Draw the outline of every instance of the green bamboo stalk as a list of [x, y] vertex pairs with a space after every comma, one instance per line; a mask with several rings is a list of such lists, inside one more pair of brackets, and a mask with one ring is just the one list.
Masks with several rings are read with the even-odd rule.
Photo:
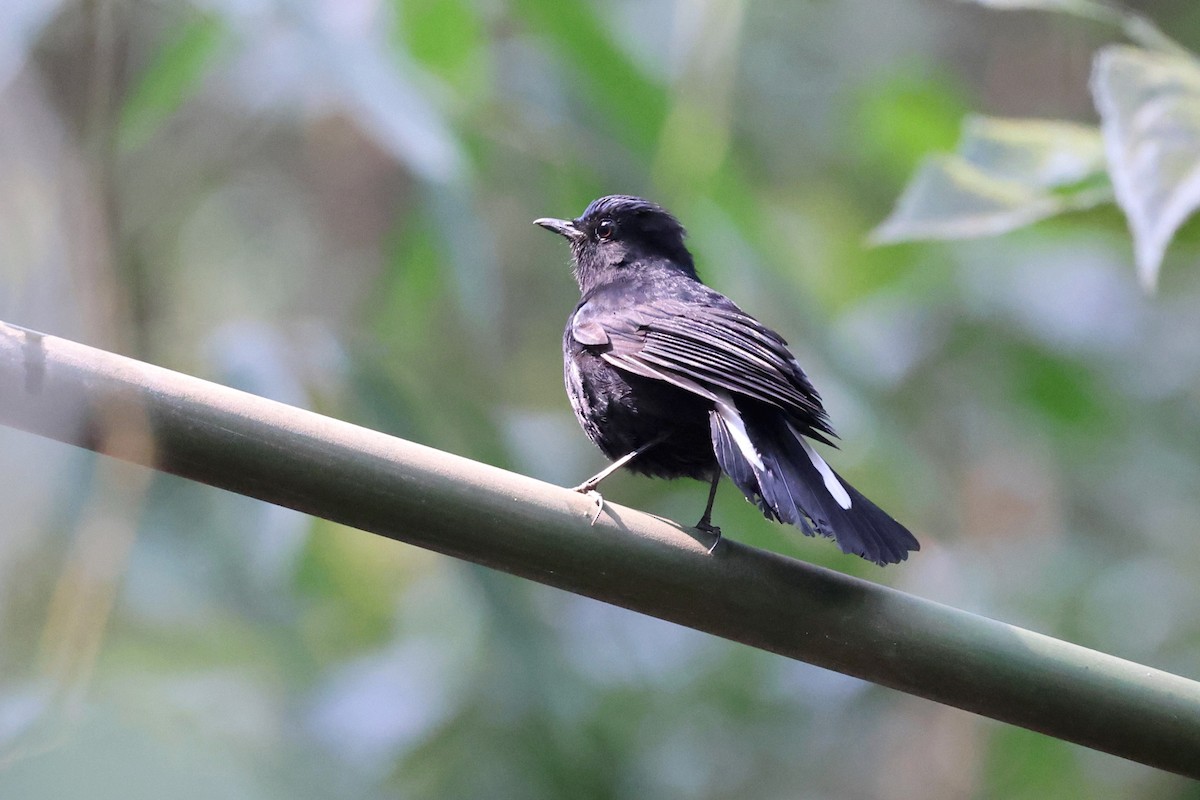
[[403, 541], [1187, 776], [1200, 779], [1200, 683], [724, 539], [710, 555], [705, 534], [610, 502], [595, 525], [589, 524], [594, 505], [587, 498], [561, 488], [349, 424], [55, 337], [0, 323], [0, 422], [8, 425]]

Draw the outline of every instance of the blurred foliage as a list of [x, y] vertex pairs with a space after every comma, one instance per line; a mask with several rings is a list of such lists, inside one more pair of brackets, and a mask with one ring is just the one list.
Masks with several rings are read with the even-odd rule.
[[[529, 224], [538, 215], [573, 216], [601, 192], [643, 193], [674, 209], [688, 225], [702, 275], [791, 339], [844, 437], [834, 465], [917, 532], [926, 547], [909, 563], [884, 571], [764, 520], [727, 485], [715, 512], [727, 535], [1194, 678], [1200, 654], [1200, 495], [1200, 272], [1169, 268], [1156, 298], [1138, 290], [1124, 219], [1109, 206], [1078, 202], [1095, 184], [1096, 123], [1087, 89], [1092, 54], [1122, 31], [1144, 51], [1160, 29], [1190, 51], [1200, 50], [1200, 10], [1192, 0], [1155, 3], [1154, 23], [1090, 2], [989, 2], [994, 6], [1083, 10], [1085, 19], [935, 0], [869, 3], [389, 0], [200, 0], [134, 4], [103, 0], [8, 0], [0, 47], [0, 318], [99, 345], [569, 486], [602, 463], [575, 425], [561, 387], [560, 328], [577, 298], [562, 244]], [[591, 797], [1188, 798], [1195, 787], [1147, 768], [215, 490], [124, 467], [13, 431], [0, 431], [0, 640], [0, 797]], [[1018, 172], [1037, 202], [1089, 207], [997, 239], [867, 248], [864, 241], [924, 154], [952, 147], [966, 109], [977, 109], [957, 157], [988, 179]], [[611, 499], [691, 522], [703, 504], [705, 486], [617, 476], [605, 492]], [[1183, 268], [1200, 257], [1200, 226], [1181, 227], [1166, 260]], [[1015, 127], [1008, 121], [1042, 116], [1074, 120]]]
[[1183, 222], [1200, 207], [1200, 58], [1165, 35], [1147, 18], [1122, 8], [1084, 0], [975, 0], [984, 5], [1007, 8], [1055, 10], [1112, 23], [1143, 47], [1108, 45], [1096, 54], [1091, 89], [1102, 121], [1098, 128], [1036, 120], [1001, 120], [972, 117], [966, 121], [958, 154], [926, 159], [890, 217], [872, 232], [875, 242], [885, 243], [909, 240], [969, 238], [1004, 233], [1060, 213], [1089, 208], [1116, 199], [1129, 221], [1140, 280], [1147, 289], [1154, 289], [1168, 245]]
[[139, 81], [132, 87], [122, 105], [121, 134], [126, 140], [126, 148], [134, 150], [145, 145], [160, 124], [190, 96], [193, 87], [202, 77], [206, 68], [216, 55], [221, 39], [222, 29], [220, 19], [214, 16], [201, 16], [181, 26], [174, 39], [166, 43], [142, 72]]

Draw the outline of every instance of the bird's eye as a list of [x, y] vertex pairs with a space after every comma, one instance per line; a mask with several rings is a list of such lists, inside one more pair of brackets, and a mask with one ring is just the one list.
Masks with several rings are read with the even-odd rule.
[[606, 218], [599, 221], [595, 229], [596, 235], [598, 239], [605, 240], [611, 239], [615, 232], [616, 226], [613, 220]]

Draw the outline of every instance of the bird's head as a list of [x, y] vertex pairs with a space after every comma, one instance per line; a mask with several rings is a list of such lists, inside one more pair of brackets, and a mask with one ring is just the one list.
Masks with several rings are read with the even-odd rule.
[[640, 198], [622, 195], [600, 197], [591, 203], [580, 217], [573, 220], [543, 218], [535, 220], [535, 224], [562, 235], [571, 245], [576, 279], [582, 291], [619, 279], [630, 270], [675, 270], [692, 278], [696, 277], [693, 260], [684, 243], [685, 230], [677, 219], [660, 206]]

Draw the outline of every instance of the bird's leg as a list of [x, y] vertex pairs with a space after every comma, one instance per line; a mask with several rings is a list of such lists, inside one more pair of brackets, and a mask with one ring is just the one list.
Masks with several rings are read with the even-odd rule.
[[715, 539], [707, 552], [711, 553], [720, 541], [722, 536], [720, 528], [711, 524], [711, 515], [721, 475], [721, 470], [715, 470], [709, 492], [706, 507], [702, 517], [695, 527], [699, 530], [714, 535]]
[[598, 484], [644, 451], [645, 446], [629, 453], [613, 462], [600, 472], [590, 478], [576, 487], [573, 487], [573, 491], [585, 494], [594, 492]]
[[596, 510], [590, 524], [594, 525], [603, 511], [604, 503], [603, 497], [596, 489], [600, 482], [641, 454], [660, 443], [668, 437], [668, 431], [664, 433], [618, 459], [603, 470], [571, 490], [594, 498], [597, 504]]

